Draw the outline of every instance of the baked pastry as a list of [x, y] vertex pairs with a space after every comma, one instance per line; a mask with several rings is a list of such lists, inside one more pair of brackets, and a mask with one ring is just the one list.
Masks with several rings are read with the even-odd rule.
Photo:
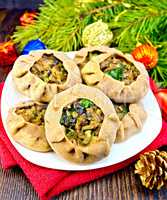
[[91, 47], [82, 48], [81, 50], [77, 51], [75, 56], [74, 60], [77, 64], [79, 67], [80, 68], [81, 68], [87, 63], [95, 56], [105, 53], [110, 52], [110, 48], [107, 46], [89, 46]]
[[76, 84], [77, 83], [81, 83], [81, 79], [80, 72], [77, 65], [69, 58], [60, 52], [56, 52], [52, 50], [40, 50], [36, 51], [32, 51], [29, 55], [24, 55], [19, 57], [16, 61], [13, 68], [12, 73], [14, 82], [18, 91], [34, 100], [42, 102], [48, 102], [53, 98], [54, 94], [64, 90]]
[[47, 152], [51, 150], [51, 149], [47, 141], [45, 136], [44, 121], [44, 116], [47, 106], [46, 104], [42, 104], [37, 102], [29, 101], [27, 102], [21, 103], [14, 108], [10, 109], [8, 115], [7, 119], [7, 123], [8, 129], [13, 139], [18, 143], [29, 149], [36, 151], [43, 152]]
[[102, 54], [95, 57], [90, 61], [81, 69], [81, 73], [84, 80], [86, 84], [90, 86], [94, 86], [102, 90], [109, 97], [116, 102], [121, 103], [132, 103], [137, 101], [143, 97], [147, 93], [148, 89], [148, 76], [144, 66], [140, 63], [135, 61], [131, 56], [125, 55], [119, 51], [113, 48], [111, 48], [109, 53]]
[[113, 103], [117, 114], [120, 120], [120, 126], [117, 132], [117, 134], [115, 142], [121, 142], [128, 139], [130, 137], [141, 130], [146, 119], [147, 115], [143, 107], [140, 103], [129, 104], [117, 103]]
[[119, 120], [112, 103], [108, 97], [104, 93], [99, 90], [95, 88], [86, 86], [81, 84], [78, 84], [67, 90], [55, 95], [55, 96], [49, 104], [45, 116], [45, 122], [46, 136], [49, 143], [53, 150], [58, 154], [62, 156], [67, 160], [79, 163], [90, 163], [95, 161], [101, 159], [109, 154], [111, 145], [115, 140], [116, 134], [119, 124]]

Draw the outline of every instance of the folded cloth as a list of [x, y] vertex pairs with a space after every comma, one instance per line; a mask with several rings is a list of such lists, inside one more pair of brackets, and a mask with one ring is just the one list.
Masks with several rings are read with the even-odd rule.
[[[75, 172], [56, 170], [49, 169], [37, 166], [24, 159], [17, 151], [11, 143], [5, 132], [3, 126], [1, 118], [0, 121], [0, 155], [2, 167], [5, 169], [8, 169], [14, 166], [18, 165], [23, 171], [36, 190], [41, 200], [47, 200], [54, 196], [58, 195], [62, 192], [73, 188], [77, 186], [91, 181], [106, 175], [114, 172], [125, 167], [139, 158], [140, 153], [144, 153], [144, 152], [156, 149], [164, 145], [167, 145], [167, 124], [164, 120], [163, 123], [162, 130], [155, 140], [146, 148], [141, 152], [133, 157], [130, 158], [120, 163], [107, 167], [99, 169], [92, 170], [86, 171], [79, 171]], [[3, 82], [0, 85], [0, 97], [3, 87]], [[154, 92], [154, 86], [151, 82], [151, 86]]]

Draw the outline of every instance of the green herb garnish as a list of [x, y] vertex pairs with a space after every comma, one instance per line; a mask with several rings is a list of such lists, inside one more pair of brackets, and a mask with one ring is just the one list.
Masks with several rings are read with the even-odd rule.
[[109, 71], [105, 72], [105, 74], [106, 74], [117, 80], [122, 81], [123, 79], [123, 67], [121, 66], [119, 67], [118, 67]]
[[80, 101], [80, 105], [85, 108], [88, 108], [93, 106], [95, 104], [93, 102], [87, 99], [81, 99]]

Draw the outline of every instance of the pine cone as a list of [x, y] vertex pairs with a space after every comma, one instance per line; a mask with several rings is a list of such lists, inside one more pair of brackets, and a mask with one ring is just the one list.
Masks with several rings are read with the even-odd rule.
[[151, 189], [155, 188], [159, 190], [167, 181], [167, 153], [166, 151], [162, 151], [156, 150], [155, 151], [151, 151], [146, 153], [143, 154], [145, 155], [141, 155], [140, 158], [135, 165], [135, 174], [139, 174], [141, 180], [143, 185], [147, 188]]

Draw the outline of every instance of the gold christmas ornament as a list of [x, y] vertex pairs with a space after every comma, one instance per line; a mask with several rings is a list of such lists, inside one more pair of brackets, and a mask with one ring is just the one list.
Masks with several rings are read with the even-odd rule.
[[113, 34], [109, 29], [108, 25], [100, 20], [87, 26], [85, 28], [83, 31], [82, 38], [83, 45], [87, 47], [90, 46], [95, 46], [106, 45], [110, 45], [112, 41], [113, 35]]
[[145, 187], [150, 189], [151, 190], [154, 188], [158, 190], [167, 183], [167, 153], [166, 151], [162, 151], [157, 150], [153, 151], [152, 151], [144, 153], [144, 155], [141, 155], [140, 158], [135, 165], [135, 174], [138, 174], [140, 177], [142, 183]]

